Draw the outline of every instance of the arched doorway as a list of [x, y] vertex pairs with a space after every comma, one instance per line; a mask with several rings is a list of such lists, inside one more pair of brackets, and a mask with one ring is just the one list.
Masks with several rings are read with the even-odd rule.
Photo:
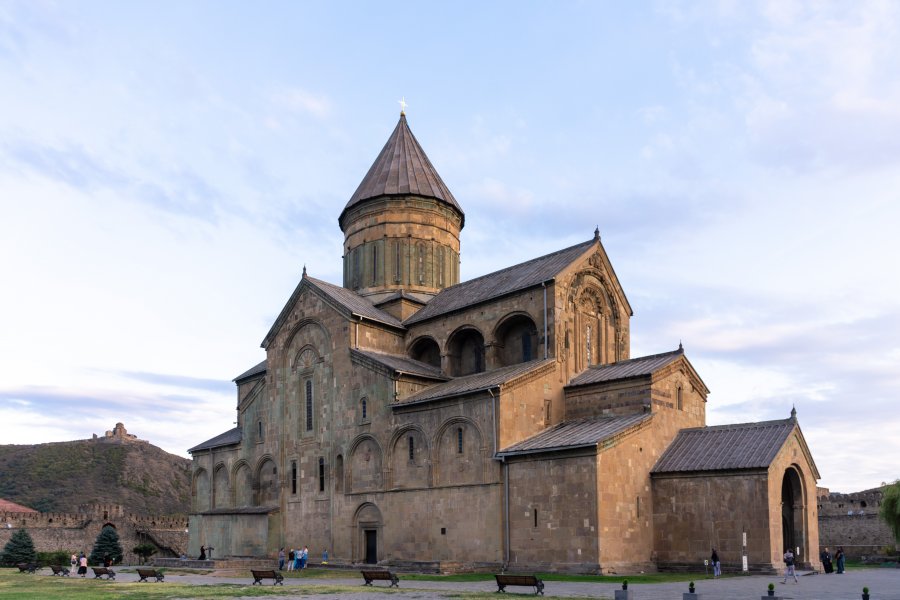
[[371, 503], [364, 503], [358, 508], [354, 517], [355, 541], [354, 560], [368, 564], [377, 564], [379, 559], [379, 548], [382, 543], [382, 516], [377, 506]]
[[796, 562], [809, 562], [810, 558], [807, 552], [805, 518], [805, 503], [802, 482], [797, 467], [790, 467], [784, 472], [781, 489], [782, 525], [782, 551], [789, 549], [796, 553]]

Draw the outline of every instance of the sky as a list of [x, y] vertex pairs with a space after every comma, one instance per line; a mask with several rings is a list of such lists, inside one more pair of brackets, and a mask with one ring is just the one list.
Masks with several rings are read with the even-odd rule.
[[787, 418], [793, 406], [826, 488], [849, 493], [900, 478], [900, 281], [895, 263], [900, 252], [900, 2], [701, 1], [697, 2], [249, 2], [215, 1], [0, 2], [0, 445], [86, 439], [123, 422], [130, 433], [177, 454], [232, 427], [237, 415], [233, 378], [263, 360], [262, 340], [307, 268], [310, 275], [340, 285], [342, 240], [337, 218], [397, 123], [400, 98], [406, 98], [408, 124], [466, 213], [460, 275], [468, 279], [590, 239], [596, 226], [632, 306], [632, 357], [674, 350], [679, 343], [709, 388], [709, 425]]

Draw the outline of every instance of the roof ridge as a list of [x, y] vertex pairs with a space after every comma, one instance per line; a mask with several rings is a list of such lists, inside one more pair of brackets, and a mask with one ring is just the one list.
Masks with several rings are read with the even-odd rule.
[[762, 427], [778, 425], [794, 424], [794, 419], [788, 418], [786, 419], [780, 419], [764, 421], [715, 425], [689, 428], [685, 428], [680, 431], [686, 432], [737, 429], [747, 429], [755, 427]]
[[565, 248], [512, 265], [456, 284], [444, 289], [450, 289], [482, 280], [486, 278], [494, 277], [505, 272], [539, 260], [546, 259], [572, 250], [582, 245], [587, 246], [593, 244], [594, 238], [585, 242], [581, 242]]
[[618, 361], [612, 363], [593, 365], [589, 366], [590, 369], [599, 369], [617, 366], [629, 362], [634, 362], [659, 358], [664, 356], [685, 354], [684, 353], [683, 349], [676, 349], [676, 350], [638, 357], [631, 358]]

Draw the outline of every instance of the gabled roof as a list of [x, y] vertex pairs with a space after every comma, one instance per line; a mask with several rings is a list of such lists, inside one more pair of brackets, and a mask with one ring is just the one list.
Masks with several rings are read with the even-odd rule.
[[638, 413], [632, 415], [581, 419], [559, 423], [527, 439], [512, 445], [498, 452], [498, 456], [509, 456], [567, 450], [594, 446], [652, 418], [652, 413]]
[[343, 218], [348, 210], [366, 200], [383, 196], [410, 195], [434, 198], [450, 206], [458, 211], [462, 218], [461, 226], [464, 225], [464, 213], [450, 191], [437, 172], [408, 126], [405, 115], [401, 114], [400, 119], [392, 134], [340, 215], [339, 222], [343, 230]]
[[484, 391], [512, 383], [519, 378], [547, 366], [555, 363], [555, 359], [550, 359], [531, 361], [476, 374], [455, 378], [449, 381], [432, 386], [409, 397], [401, 402], [394, 404], [400, 406], [458, 396]]
[[783, 420], [693, 428], [681, 430], [650, 472], [661, 473], [753, 469], [768, 468], [796, 426], [797, 422], [794, 417]]
[[684, 355], [683, 348], [677, 350], [664, 353], [620, 361], [611, 364], [591, 366], [573, 378], [566, 387], [571, 387], [630, 378], [648, 376], [677, 360]]
[[448, 313], [456, 311], [512, 293], [533, 287], [552, 279], [565, 268], [594, 245], [597, 241], [593, 239], [528, 261], [443, 289], [426, 306], [404, 321], [407, 326]]
[[348, 289], [307, 276], [305, 279], [354, 315], [395, 327], [401, 329], [405, 329], [400, 321], [388, 313], [376, 307], [364, 297]]
[[403, 373], [445, 381], [450, 379], [441, 373], [440, 369], [426, 363], [415, 360], [405, 356], [381, 353], [368, 350], [351, 349], [351, 354], [361, 355], [390, 369], [397, 373]]
[[241, 442], [242, 438], [242, 431], [241, 427], [235, 427], [187, 450], [189, 453], [237, 444]]
[[35, 513], [40, 512], [34, 509], [15, 503], [11, 501], [0, 498], [0, 512], [21, 513]]
[[243, 380], [248, 379], [261, 374], [265, 374], [267, 370], [267, 361], [263, 360], [258, 364], [241, 374], [234, 378], [232, 381], [239, 382]]
[[347, 312], [351, 316], [357, 316], [402, 330], [406, 329], [400, 321], [388, 313], [375, 307], [369, 300], [352, 291], [308, 276], [304, 267], [303, 275], [300, 282], [278, 316], [260, 346], [266, 348], [286, 319], [303, 290], [309, 288], [314, 290], [329, 300], [337, 307]]

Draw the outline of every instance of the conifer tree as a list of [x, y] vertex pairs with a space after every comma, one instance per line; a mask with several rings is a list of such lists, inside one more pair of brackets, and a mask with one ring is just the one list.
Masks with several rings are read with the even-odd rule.
[[101, 531], [97, 537], [92, 551], [88, 559], [91, 564], [102, 565], [107, 556], [115, 563], [121, 562], [123, 555], [123, 550], [117, 533], [114, 527], [107, 525]]
[[22, 529], [18, 529], [11, 537], [5, 546], [2, 555], [2, 563], [8, 565], [15, 565], [21, 563], [35, 563], [37, 560], [37, 556], [32, 538], [26, 530]]

